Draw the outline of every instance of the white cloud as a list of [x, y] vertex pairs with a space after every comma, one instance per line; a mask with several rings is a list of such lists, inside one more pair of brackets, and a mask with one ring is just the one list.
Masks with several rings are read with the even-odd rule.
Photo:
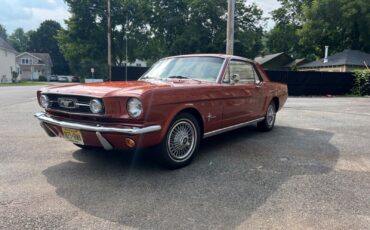
[[64, 20], [68, 18], [70, 15], [67, 7], [63, 0], [1, 0], [0, 15], [0, 22], [7, 30], [8, 34], [12, 33], [15, 29], [20, 27], [24, 29], [25, 31], [37, 29], [42, 22], [49, 19], [57, 21], [64, 27]]

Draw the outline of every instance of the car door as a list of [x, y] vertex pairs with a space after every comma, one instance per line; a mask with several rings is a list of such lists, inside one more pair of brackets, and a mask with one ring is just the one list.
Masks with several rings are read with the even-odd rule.
[[[223, 94], [225, 99], [223, 103], [223, 123], [225, 127], [234, 125], [250, 121], [259, 117], [263, 106], [262, 104], [263, 96], [261, 88], [263, 84], [256, 84], [256, 79], [257, 75], [253, 65], [245, 61], [239, 60], [231, 60], [223, 80]], [[233, 76], [237, 76], [237, 81], [233, 80]]]

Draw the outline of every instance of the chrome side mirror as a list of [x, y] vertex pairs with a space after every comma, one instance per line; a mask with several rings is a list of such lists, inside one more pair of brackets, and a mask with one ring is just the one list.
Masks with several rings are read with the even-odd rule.
[[239, 74], [235, 74], [233, 75], [232, 75], [231, 79], [231, 83], [234, 84], [238, 83], [240, 80], [240, 75]]

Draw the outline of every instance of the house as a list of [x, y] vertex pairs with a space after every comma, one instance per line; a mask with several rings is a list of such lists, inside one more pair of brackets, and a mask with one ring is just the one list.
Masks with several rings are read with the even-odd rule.
[[12, 73], [14, 72], [18, 72], [18, 69], [16, 63], [16, 57], [17, 53], [15, 49], [6, 41], [2, 38], [0, 36], [0, 83], [7, 82], [11, 82], [12, 80]]
[[307, 59], [295, 59], [291, 57], [291, 56], [284, 52], [280, 53], [279, 53], [256, 57], [255, 60], [258, 63], [266, 70], [273, 70], [288, 71], [293, 70], [300, 65], [307, 63]]
[[52, 70], [53, 64], [50, 55], [47, 53], [33, 53], [25, 52], [16, 56], [16, 61], [20, 68], [20, 74], [21, 80], [38, 80], [40, 76], [48, 77], [52, 74]]
[[320, 60], [308, 63], [299, 67], [299, 71], [310, 71], [331, 72], [352, 72], [357, 69], [366, 68], [365, 63], [370, 67], [370, 54], [356, 50], [349, 50], [349, 49], [331, 56], [327, 56]]

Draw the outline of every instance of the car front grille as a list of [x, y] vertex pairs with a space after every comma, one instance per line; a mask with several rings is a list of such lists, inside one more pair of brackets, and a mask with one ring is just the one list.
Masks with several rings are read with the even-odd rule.
[[[100, 100], [101, 99], [91, 97], [83, 96], [68, 95], [50, 94], [44, 94], [49, 97], [50, 106], [49, 104], [49, 109], [68, 112], [74, 113], [93, 114], [90, 109], [90, 108], [89, 104], [91, 100], [96, 99]], [[101, 114], [103, 114], [105, 110], [103, 110]]]

